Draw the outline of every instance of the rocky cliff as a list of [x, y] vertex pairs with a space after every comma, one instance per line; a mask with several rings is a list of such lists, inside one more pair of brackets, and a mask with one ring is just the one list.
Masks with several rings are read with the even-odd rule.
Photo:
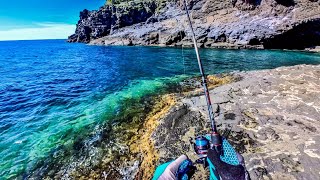
[[[320, 44], [320, 0], [189, 0], [188, 5], [199, 45], [203, 47], [253, 48], [299, 49], [311, 48]], [[181, 0], [169, 1], [157, 1], [142, 0], [112, 5], [106, 5], [95, 11], [91, 11], [85, 10], [80, 13], [80, 17], [75, 34], [71, 35], [68, 40], [70, 42], [82, 42], [101, 45], [135, 45], [192, 46], [191, 41], [189, 28]]]

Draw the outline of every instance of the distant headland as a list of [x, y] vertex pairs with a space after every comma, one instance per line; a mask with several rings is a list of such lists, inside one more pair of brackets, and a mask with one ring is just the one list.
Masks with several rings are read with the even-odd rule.
[[[287, 0], [232, 0], [228, 1], [210, 0], [190, 0], [188, 4], [198, 42], [201, 47], [212, 48], [228, 48], [237, 49], [241, 48], [270, 49], [305, 49], [309, 50], [318, 49], [320, 45], [320, 1], [316, 0], [303, 0], [299, 1]], [[80, 16], [75, 33], [68, 38], [68, 42], [81, 42], [98, 45], [140, 45], [163, 46], [192, 46], [191, 40], [182, 1], [178, 0], [171, 1], [161, 0], [154, 1], [148, 0], [133, 0], [129, 1], [119, 0], [111, 2], [107, 1], [105, 5], [98, 10], [91, 11], [87, 10], [80, 11]]]

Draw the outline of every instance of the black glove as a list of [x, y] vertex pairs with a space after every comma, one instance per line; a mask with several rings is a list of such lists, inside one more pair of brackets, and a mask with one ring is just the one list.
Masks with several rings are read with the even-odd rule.
[[[222, 161], [220, 155], [217, 151], [213, 149], [209, 149], [207, 158], [210, 168], [210, 179], [219, 179], [221, 178], [223, 180], [245, 180], [248, 178], [245, 168], [239, 163], [239, 165], [231, 165]], [[237, 154], [239, 162], [243, 162], [243, 159], [241, 155], [239, 154]], [[213, 171], [213, 175], [212, 173]]]

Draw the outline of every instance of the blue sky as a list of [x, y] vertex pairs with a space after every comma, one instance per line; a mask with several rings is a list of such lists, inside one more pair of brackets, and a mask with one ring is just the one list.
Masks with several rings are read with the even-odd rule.
[[0, 0], [0, 40], [14, 40], [37, 39], [65, 39], [74, 32], [76, 24], [79, 18], [79, 12], [85, 8], [90, 10], [97, 9], [105, 3], [105, 0], [35, 0]]

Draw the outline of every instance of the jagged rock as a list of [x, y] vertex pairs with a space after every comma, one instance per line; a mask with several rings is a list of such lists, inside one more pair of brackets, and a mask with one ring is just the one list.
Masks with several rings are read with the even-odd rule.
[[271, 37], [271, 38], [263, 40], [263, 44], [266, 48], [287, 49], [303, 49], [307, 47], [312, 47], [318, 45], [319, 45], [320, 39], [320, 18], [317, 19], [309, 20], [296, 25], [291, 29], [281, 34], [276, 35]]
[[159, 40], [159, 33], [155, 32], [148, 34], [146, 40], [148, 43], [149, 44], [158, 44]]
[[75, 34], [69, 36], [68, 41], [71, 42], [83, 42], [87, 43], [91, 41], [89, 40], [95, 39], [109, 35], [111, 32], [122, 27], [128, 26], [145, 21], [153, 15], [155, 11], [156, 6], [155, 2], [152, 1], [148, 2], [142, 2], [136, 3], [132, 2], [126, 6], [125, 5], [121, 6], [114, 6], [106, 5], [102, 7], [96, 11], [92, 11], [84, 10], [80, 12], [80, 19], [78, 22]]
[[176, 32], [172, 34], [167, 37], [166, 37], [165, 41], [165, 45], [172, 45], [172, 44], [182, 40], [185, 36], [185, 32], [183, 31], [179, 31], [177, 32]]
[[[188, 6], [197, 38], [201, 47], [253, 48], [282, 49], [301, 49], [310, 48], [320, 45], [320, 2], [315, 0], [301, 0], [297, 1], [289, 0], [235, 0], [231, 1], [209, 0], [193, 0], [189, 2]], [[150, 1], [148, 0], [143, 3], [133, 3], [129, 6], [125, 7], [122, 5], [112, 6], [108, 5], [104, 6], [97, 11], [91, 11], [85, 10], [80, 13], [80, 17], [75, 34], [70, 36], [68, 42], [82, 42], [94, 44], [112, 45], [117, 44], [127, 44], [125, 43], [117, 43], [123, 39], [131, 39], [133, 45], [149, 45], [190, 46], [192, 42], [190, 30], [186, 18], [182, 1], [168, 1], [165, 3], [155, 3], [158, 1]], [[181, 38], [177, 33], [182, 31], [186, 34], [179, 40], [174, 38]], [[153, 37], [155, 33], [159, 34], [158, 40], [149, 40], [158, 38]]]

